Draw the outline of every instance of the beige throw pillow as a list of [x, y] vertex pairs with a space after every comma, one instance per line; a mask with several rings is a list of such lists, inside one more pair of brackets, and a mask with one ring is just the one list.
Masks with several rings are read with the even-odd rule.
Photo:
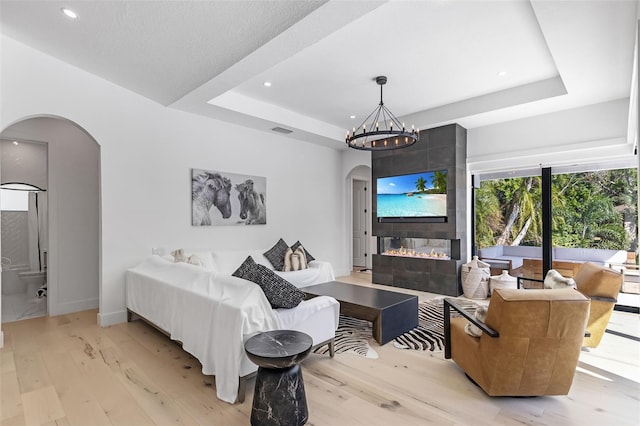
[[285, 253], [284, 260], [284, 265], [282, 270], [286, 272], [307, 269], [307, 262], [305, 253], [303, 248], [304, 247], [300, 246], [294, 251], [289, 247]]

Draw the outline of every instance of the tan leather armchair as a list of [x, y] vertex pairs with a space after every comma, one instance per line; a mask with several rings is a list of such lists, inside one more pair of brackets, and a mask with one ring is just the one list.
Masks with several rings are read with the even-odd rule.
[[[612, 269], [592, 262], [587, 262], [580, 264], [575, 275], [565, 275], [564, 271], [559, 271], [564, 276], [572, 276], [576, 284], [576, 289], [591, 300], [590, 313], [585, 335], [583, 346], [594, 348], [598, 346], [606, 330], [624, 280], [623, 274]], [[542, 279], [518, 277], [518, 288], [527, 288], [527, 282], [535, 282], [543, 283]]]
[[[480, 322], [456, 305], [454, 299], [445, 299], [445, 358], [454, 360], [475, 383], [491, 396], [520, 396], [565, 395], [569, 392], [574, 376], [583, 340], [589, 312], [590, 300], [574, 289], [551, 290], [539, 290], [497, 289], [492, 293], [485, 323]], [[464, 328], [468, 321], [472, 322], [483, 330], [481, 337], [473, 337], [465, 332]], [[458, 310], [464, 317], [450, 318], [450, 309]]]
[[610, 319], [617, 300], [618, 295], [623, 283], [623, 275], [609, 268], [590, 262], [586, 262], [581, 265], [577, 273], [574, 277], [578, 291], [589, 298], [591, 300], [590, 313], [586, 329], [590, 336], [584, 338], [583, 346], [594, 348], [598, 346], [603, 336]]

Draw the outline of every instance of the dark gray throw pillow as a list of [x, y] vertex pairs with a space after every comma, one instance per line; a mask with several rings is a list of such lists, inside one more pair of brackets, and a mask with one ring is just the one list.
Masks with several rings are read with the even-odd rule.
[[299, 305], [305, 298], [305, 294], [295, 286], [276, 274], [264, 265], [256, 264], [250, 255], [237, 270], [232, 274], [233, 276], [249, 280], [259, 285], [263, 291], [272, 308], [293, 308]]
[[289, 247], [285, 241], [281, 237], [276, 244], [270, 249], [264, 253], [265, 257], [270, 261], [274, 268], [273, 270], [282, 271], [284, 266], [284, 258], [285, 254]]
[[[316, 259], [307, 251], [307, 250], [303, 245], [303, 251], [304, 250], [307, 262], [308, 263]], [[302, 244], [298, 240], [295, 244], [291, 246], [292, 251], [295, 251], [300, 246], [302, 246]]]
[[251, 256], [248, 256], [245, 260], [236, 271], [233, 272], [232, 276], [245, 279], [253, 282], [258, 284], [259, 278], [257, 265]]

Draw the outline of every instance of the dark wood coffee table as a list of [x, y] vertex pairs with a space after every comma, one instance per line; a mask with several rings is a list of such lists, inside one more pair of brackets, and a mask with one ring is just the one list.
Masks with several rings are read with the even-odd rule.
[[379, 344], [383, 345], [401, 334], [414, 328], [418, 325], [418, 296], [411, 295], [341, 282], [334, 281], [301, 288], [307, 295], [307, 299], [317, 296], [331, 296], [340, 302], [340, 314], [373, 322], [373, 337]]

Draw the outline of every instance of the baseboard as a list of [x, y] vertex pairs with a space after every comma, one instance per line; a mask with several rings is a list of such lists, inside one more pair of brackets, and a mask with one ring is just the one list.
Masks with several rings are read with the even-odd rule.
[[117, 324], [127, 322], [127, 310], [115, 312], [109, 313], [97, 313], [97, 320], [99, 327], [106, 327]]
[[96, 299], [89, 299], [71, 302], [57, 304], [50, 307], [49, 316], [54, 316], [67, 314], [77, 312], [89, 310], [98, 308], [99, 304], [97, 297]]

